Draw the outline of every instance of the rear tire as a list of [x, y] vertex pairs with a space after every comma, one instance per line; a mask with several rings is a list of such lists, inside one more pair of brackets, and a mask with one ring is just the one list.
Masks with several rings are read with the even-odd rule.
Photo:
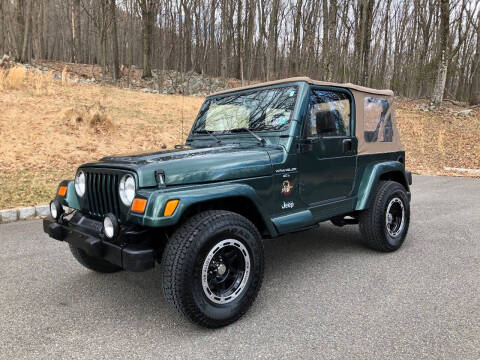
[[226, 211], [204, 211], [189, 219], [177, 229], [166, 245], [161, 264], [165, 299], [180, 313], [193, 322], [205, 327], [214, 328], [225, 326], [237, 320], [246, 313], [257, 296], [263, 279], [264, 265], [263, 243], [259, 232], [249, 220], [238, 214]]
[[390, 252], [399, 249], [402, 245], [408, 232], [410, 216], [410, 206], [406, 190], [401, 184], [391, 181], [380, 181], [376, 189], [370, 208], [365, 210], [360, 213], [359, 223], [362, 236], [362, 241], [369, 247], [375, 250], [385, 252]]
[[122, 268], [109, 262], [105, 260], [100, 258], [94, 257], [88, 254], [83, 250], [73, 246], [69, 244], [70, 249], [73, 256], [79, 263], [90, 270], [100, 273], [113, 273], [122, 270]]

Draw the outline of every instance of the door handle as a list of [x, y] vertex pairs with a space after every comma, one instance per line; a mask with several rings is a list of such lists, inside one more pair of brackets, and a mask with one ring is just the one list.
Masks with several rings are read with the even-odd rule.
[[344, 153], [347, 153], [352, 152], [353, 148], [353, 144], [351, 139], [344, 139], [343, 142], [343, 149]]

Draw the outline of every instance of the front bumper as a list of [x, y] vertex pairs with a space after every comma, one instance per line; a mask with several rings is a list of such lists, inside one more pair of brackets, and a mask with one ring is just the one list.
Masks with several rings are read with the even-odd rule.
[[119, 266], [126, 270], [136, 272], [145, 271], [154, 267], [156, 255], [154, 248], [141, 243], [137, 244], [118, 244], [105, 240], [101, 232], [102, 223], [88, 218], [77, 212], [70, 220], [63, 219], [62, 223], [57, 223], [53, 218], [48, 217], [43, 220], [43, 226], [44, 232], [54, 239], [67, 242], [73, 246], [82, 249], [88, 254], [94, 257], [102, 258], [111, 263]]

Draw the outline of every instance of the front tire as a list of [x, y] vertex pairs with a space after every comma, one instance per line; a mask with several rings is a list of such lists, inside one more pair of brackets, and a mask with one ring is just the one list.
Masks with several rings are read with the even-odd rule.
[[410, 212], [410, 205], [406, 190], [401, 184], [391, 181], [380, 181], [377, 187], [370, 208], [361, 212], [359, 222], [362, 240], [366, 245], [375, 250], [385, 252], [395, 251], [401, 247], [406, 237], [409, 228]]
[[247, 219], [235, 213], [217, 210], [203, 212], [192, 217], [177, 229], [167, 244], [162, 260], [163, 291], [167, 301], [181, 314], [193, 322], [205, 327], [214, 328], [225, 326], [239, 319], [250, 308], [258, 293], [263, 279], [264, 265], [264, 257], [262, 239], [256, 227]]
[[101, 273], [112, 273], [117, 272], [122, 270], [122, 268], [109, 262], [105, 260], [100, 258], [94, 257], [88, 254], [83, 250], [73, 246], [69, 244], [70, 249], [72, 254], [77, 261], [82, 265], [90, 270]]

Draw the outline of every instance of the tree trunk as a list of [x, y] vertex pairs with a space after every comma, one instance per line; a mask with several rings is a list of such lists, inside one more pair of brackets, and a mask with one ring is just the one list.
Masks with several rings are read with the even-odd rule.
[[[143, 71], [142, 78], [149, 78], [152, 76], [151, 69], [151, 35], [149, 21], [148, 19], [144, 19], [142, 26], [143, 30]], [[150, 16], [146, 14], [147, 18]]]
[[25, 5], [25, 0], [15, 0], [15, 9], [16, 17], [15, 15], [18, 31], [14, 31], [14, 29], [10, 29], [13, 31], [15, 42], [16, 58], [21, 59], [23, 47], [24, 38], [25, 34], [25, 14], [26, 10]]
[[3, 6], [4, 0], [0, 0], [0, 56], [1, 56], [5, 53], [6, 45], [6, 38], [5, 21], [4, 4]]
[[152, 77], [151, 64], [152, 51], [153, 29], [155, 22], [157, 11], [157, 0], [137, 0], [141, 9], [142, 17], [142, 24], [143, 46], [143, 69], [142, 78], [148, 78]]
[[106, 29], [101, 35], [101, 40], [100, 38], [101, 43], [102, 55], [102, 81], [105, 82], [106, 75], [107, 59], [107, 36]]
[[228, 55], [227, 50], [227, 0], [221, 0], [221, 28], [222, 32], [221, 55], [221, 70], [220, 74], [222, 78], [227, 78], [227, 64], [228, 58], [227, 60]]
[[113, 57], [113, 71], [112, 73], [114, 81], [118, 80], [120, 76], [119, 63], [119, 59], [118, 40], [117, 31], [116, 8], [116, 0], [110, 0], [110, 10], [112, 21], [112, 35]]
[[277, 44], [276, 32], [278, 19], [278, 13], [280, 4], [280, 0], [273, 0], [271, 13], [270, 14], [269, 26], [268, 35], [267, 54], [266, 59], [266, 79], [267, 81], [271, 79], [273, 70], [273, 66], [276, 52]]
[[389, 20], [390, 12], [391, 0], [387, 0], [387, 2], [384, 23], [384, 47], [382, 57], [382, 63], [380, 73], [381, 82], [383, 87], [388, 87], [386, 74], [387, 70], [388, 44], [389, 46], [388, 41], [389, 35], [388, 37], [389, 27]]
[[291, 75], [296, 76], [298, 71], [298, 64], [300, 56], [299, 52], [300, 32], [302, 11], [303, 0], [297, 0], [296, 5], [296, 11], [295, 16], [293, 20], [293, 43], [291, 48], [290, 57], [290, 69]]
[[472, 64], [473, 68], [474, 67], [473, 71], [472, 80], [471, 90], [469, 100], [470, 105], [476, 105], [480, 104], [480, 13], [479, 11], [476, 32], [476, 40], [477, 42], [475, 55]]
[[73, 0], [72, 9], [72, 33], [74, 49], [74, 61], [77, 63], [83, 63], [82, 50], [81, 26], [80, 15], [80, 0]]
[[449, 26], [450, 13], [449, 6], [449, 0], [440, 0], [440, 18], [441, 16], [439, 39], [440, 43], [439, 50], [440, 48], [440, 53], [435, 84], [432, 94], [431, 100], [434, 105], [440, 105], [443, 100], [443, 96], [445, 88], [448, 66], [448, 56], [447, 52], [448, 48]]
[[236, 33], [237, 55], [237, 78], [241, 80], [243, 85], [243, 50], [242, 27], [242, 7], [243, 1], [239, 0], [237, 2], [237, 16]]
[[370, 69], [370, 58], [369, 60], [371, 41], [371, 34], [373, 19], [373, 12], [374, 0], [368, 0], [367, 5], [365, 9], [365, 20], [363, 44], [362, 57], [362, 63], [363, 67], [362, 76], [362, 85], [367, 86], [369, 85]]
[[31, 18], [32, 7], [33, 1], [31, 0], [27, 0], [26, 9], [26, 22], [24, 31], [23, 36], [23, 42], [21, 54], [20, 58], [20, 62], [27, 62], [29, 57], [28, 54], [28, 47], [30, 34]]

